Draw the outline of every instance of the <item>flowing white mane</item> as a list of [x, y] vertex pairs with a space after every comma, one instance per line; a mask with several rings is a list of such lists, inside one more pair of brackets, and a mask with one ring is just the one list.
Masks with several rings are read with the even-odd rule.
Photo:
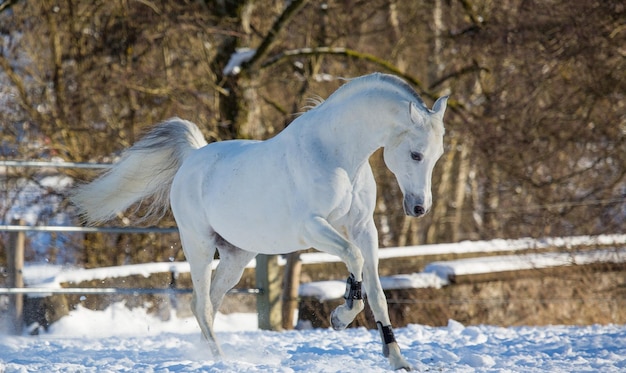
[[403, 80], [393, 75], [376, 73], [354, 78], [346, 78], [347, 83], [343, 85], [332, 94], [325, 100], [319, 96], [313, 96], [306, 99], [306, 104], [303, 109], [309, 111], [316, 109], [326, 102], [343, 97], [346, 95], [350, 95], [357, 91], [365, 89], [375, 89], [379, 87], [384, 88], [396, 88], [408, 98], [418, 104], [418, 107], [426, 112], [430, 111], [418, 93], [407, 83]]
[[376, 89], [392, 89], [418, 104], [418, 107], [426, 112], [430, 112], [423, 100], [415, 90], [407, 83], [396, 76], [379, 73], [372, 74], [351, 79], [345, 79], [349, 82], [343, 85], [332, 94], [325, 100], [321, 99], [319, 96], [306, 100], [313, 105], [306, 106], [312, 110], [327, 102], [333, 101], [362, 90], [365, 89], [371, 90]]

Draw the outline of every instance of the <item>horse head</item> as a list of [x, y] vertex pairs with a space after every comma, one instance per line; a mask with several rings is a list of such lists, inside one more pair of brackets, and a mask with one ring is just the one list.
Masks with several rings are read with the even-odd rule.
[[443, 153], [443, 138], [444, 132], [443, 117], [446, 109], [448, 96], [444, 96], [438, 99], [433, 106], [432, 110], [417, 105], [411, 101], [405, 109], [396, 114], [401, 116], [395, 122], [395, 129], [391, 134], [384, 148], [384, 159], [387, 166], [395, 176], [404, 197], [403, 205], [405, 213], [410, 216], [419, 217], [427, 213], [432, 205], [431, 179], [434, 166]]

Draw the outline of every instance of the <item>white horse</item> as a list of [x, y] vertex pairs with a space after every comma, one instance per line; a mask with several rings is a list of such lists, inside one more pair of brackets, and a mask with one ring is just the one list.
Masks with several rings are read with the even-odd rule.
[[[344, 329], [364, 307], [361, 286], [362, 281], [381, 336], [384, 352], [394, 369], [411, 369], [402, 355], [393, 334], [385, 298], [378, 275], [378, 237], [373, 217], [376, 195], [376, 185], [368, 159], [377, 149], [384, 147], [384, 162], [395, 175], [404, 197], [403, 207], [406, 214], [418, 217], [428, 212], [431, 206], [431, 175], [436, 162], [443, 152], [443, 120], [447, 97], [438, 98], [431, 111], [410, 86], [397, 77], [377, 73], [350, 80], [323, 102], [297, 118], [282, 132], [267, 141], [232, 140], [207, 144], [197, 126], [190, 122], [175, 118], [160, 124], [126, 152], [119, 163], [92, 183], [77, 187], [72, 199], [90, 223], [107, 221], [134, 203], [153, 195], [150, 214], [166, 211], [169, 201], [179, 229], [185, 255], [190, 265], [194, 291], [192, 308], [203, 333], [216, 357], [221, 354], [213, 332], [214, 317], [226, 292], [238, 283], [246, 265], [258, 254], [283, 254], [312, 247], [339, 257], [346, 263], [349, 274], [344, 303], [333, 311], [330, 322], [335, 329]], [[211, 264], [217, 249], [220, 259], [213, 278]]]

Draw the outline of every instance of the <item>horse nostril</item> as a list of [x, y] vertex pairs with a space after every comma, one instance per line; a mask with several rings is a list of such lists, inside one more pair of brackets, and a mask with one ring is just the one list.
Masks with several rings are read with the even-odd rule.
[[420, 216], [425, 214], [425, 210], [423, 206], [419, 205], [416, 205], [414, 208], [415, 217], [416, 216]]

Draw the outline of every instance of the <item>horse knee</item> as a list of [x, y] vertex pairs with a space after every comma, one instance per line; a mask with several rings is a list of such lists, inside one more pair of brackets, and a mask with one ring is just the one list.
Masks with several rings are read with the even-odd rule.
[[365, 261], [363, 257], [359, 248], [355, 246], [351, 246], [351, 253], [350, 260], [346, 262], [346, 263], [351, 274], [357, 281], [362, 281], [362, 275]]

